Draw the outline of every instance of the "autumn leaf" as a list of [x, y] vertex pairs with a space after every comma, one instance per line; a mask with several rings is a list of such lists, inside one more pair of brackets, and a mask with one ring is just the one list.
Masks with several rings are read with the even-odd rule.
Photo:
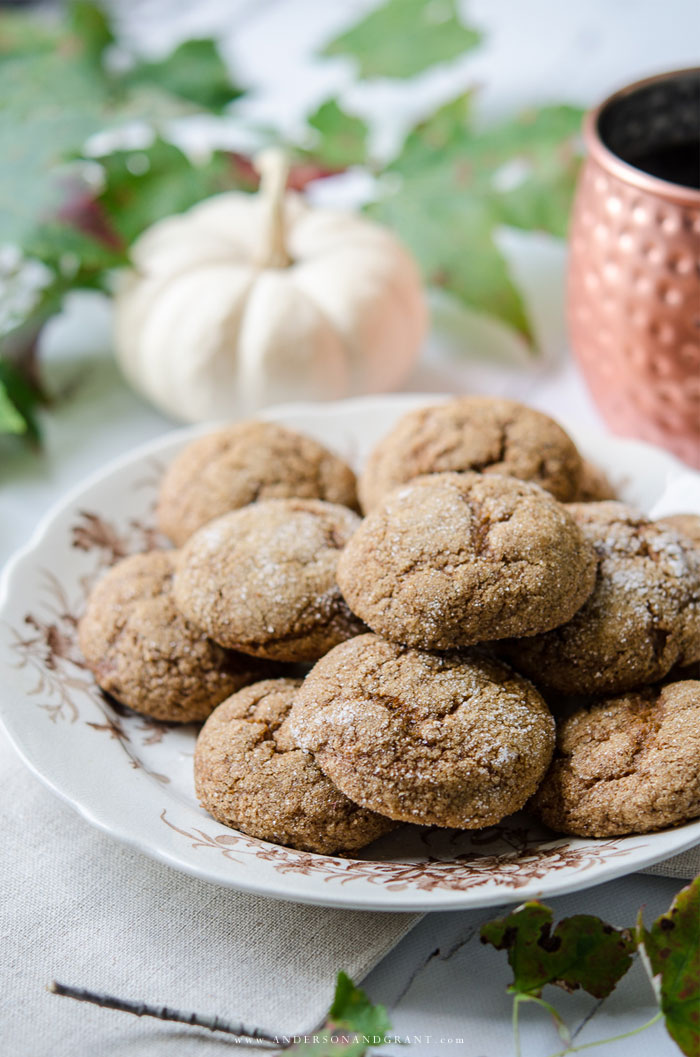
[[0, 228], [4, 242], [19, 244], [34, 228], [38, 220], [47, 219], [58, 211], [64, 199], [64, 189], [60, 167], [70, 151], [79, 148], [91, 134], [103, 127], [106, 95], [85, 64], [57, 52], [19, 57], [0, 62], [0, 152], [3, 162], [0, 178]]
[[226, 65], [222, 59], [215, 41], [207, 38], [185, 40], [161, 61], [139, 62], [123, 79], [124, 87], [155, 83], [164, 91], [187, 100], [214, 112], [219, 112], [229, 103], [242, 94], [242, 89], [233, 82]]
[[482, 38], [479, 31], [462, 23], [458, 15], [456, 0], [389, 0], [325, 46], [322, 52], [324, 56], [346, 56], [355, 60], [360, 78], [382, 77], [401, 78], [411, 77], [436, 64], [448, 62], [477, 47]]
[[360, 118], [347, 114], [334, 98], [323, 103], [308, 119], [308, 123], [317, 133], [317, 141], [310, 153], [315, 160], [335, 169], [341, 170], [351, 165], [360, 165], [367, 162], [367, 145], [368, 129], [366, 123]]
[[106, 184], [96, 200], [114, 230], [127, 246], [149, 226], [164, 217], [182, 212], [209, 195], [242, 186], [228, 157], [222, 152], [213, 152], [210, 158], [200, 164], [196, 164], [178, 148], [157, 137], [151, 145], [143, 149], [116, 151], [100, 159]]
[[346, 973], [340, 972], [337, 977], [335, 995], [325, 1023], [309, 1040], [294, 1046], [288, 1051], [306, 1057], [362, 1057], [369, 1047], [373, 1049], [384, 1044], [385, 1038], [391, 1027], [385, 1008], [381, 1005], [372, 1004], [365, 992], [355, 986]]
[[83, 58], [92, 63], [99, 76], [103, 75], [102, 62], [104, 51], [115, 39], [107, 16], [100, 6], [87, 0], [73, 0], [67, 5], [66, 16], [66, 30], [80, 41]]
[[397, 158], [388, 167], [384, 193], [368, 210], [373, 217], [392, 226], [418, 258], [427, 282], [459, 298], [467, 307], [494, 316], [520, 332], [531, 343], [534, 337], [525, 304], [497, 243], [497, 233], [504, 225], [561, 236], [565, 234], [580, 159], [575, 139], [583, 113], [575, 107], [559, 106], [530, 110], [494, 126], [476, 131], [472, 125], [473, 93], [468, 92], [452, 100], [410, 131]]
[[40, 401], [39, 395], [13, 365], [0, 356], [0, 434], [14, 434], [35, 441], [39, 439], [39, 430], [36, 418], [36, 410]]
[[619, 930], [592, 915], [576, 915], [563, 919], [552, 931], [553, 911], [539, 902], [527, 902], [504, 918], [493, 920], [481, 928], [481, 940], [507, 952], [514, 979], [509, 991], [536, 997], [547, 983], [571, 991], [581, 988], [598, 999], [610, 994], [630, 966], [637, 943], [629, 930]]
[[675, 898], [669, 910], [656, 919], [649, 930], [644, 929], [641, 910], [637, 928], [638, 940], [645, 954], [658, 989], [661, 1008], [668, 1032], [686, 1057], [696, 1057], [700, 1050], [700, 878], [696, 878], [693, 882], [682, 889]]

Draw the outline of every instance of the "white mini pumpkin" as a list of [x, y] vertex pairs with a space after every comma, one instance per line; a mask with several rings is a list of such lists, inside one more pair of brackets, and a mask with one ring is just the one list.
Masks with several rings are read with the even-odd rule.
[[261, 190], [255, 195], [233, 192], [210, 197], [183, 214], [156, 222], [132, 247], [133, 270], [125, 276], [115, 300], [115, 335], [118, 360], [131, 384], [164, 412], [184, 421], [242, 416], [265, 404], [294, 399], [331, 399], [353, 394], [388, 390], [397, 387], [413, 366], [427, 329], [427, 308], [415, 260], [388, 230], [350, 212], [310, 207], [299, 194], [285, 193], [286, 163], [278, 152], [268, 151], [260, 158]]

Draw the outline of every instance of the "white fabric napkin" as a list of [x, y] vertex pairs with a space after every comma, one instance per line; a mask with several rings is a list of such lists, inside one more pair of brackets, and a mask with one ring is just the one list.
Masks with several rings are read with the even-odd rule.
[[190, 878], [126, 848], [95, 830], [42, 786], [15, 757], [4, 736], [0, 734], [0, 814], [2, 833], [0, 924], [3, 969], [0, 990], [0, 1052], [25, 1057], [155, 1057], [162, 1052], [170, 1057], [210, 1057], [231, 1046], [232, 1038], [98, 1008], [46, 992], [51, 979], [127, 998], [213, 1015], [290, 1035], [314, 1029], [328, 1010], [339, 968], [358, 982], [413, 926], [421, 915], [323, 909], [286, 903], [236, 892]]

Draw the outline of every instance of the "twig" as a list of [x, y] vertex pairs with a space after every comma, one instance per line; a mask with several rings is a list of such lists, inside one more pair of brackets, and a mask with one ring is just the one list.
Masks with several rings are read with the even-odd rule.
[[232, 1035], [250, 1042], [262, 1043], [280, 1049], [284, 1049], [290, 1044], [256, 1027], [249, 1027], [241, 1023], [230, 1023], [216, 1016], [205, 1016], [173, 1009], [166, 1006], [156, 1006], [145, 1003], [122, 999], [114, 996], [71, 986], [53, 980], [47, 988], [51, 993], [68, 997], [102, 1007], [126, 1012], [140, 1017], [147, 1016], [162, 1020], [187, 1024]]

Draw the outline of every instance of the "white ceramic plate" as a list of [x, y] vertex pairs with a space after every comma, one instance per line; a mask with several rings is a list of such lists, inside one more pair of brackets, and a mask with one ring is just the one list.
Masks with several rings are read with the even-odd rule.
[[[122, 458], [88, 480], [49, 513], [26, 548], [8, 565], [0, 594], [0, 706], [4, 725], [19, 754], [46, 785], [103, 831], [172, 867], [219, 884], [294, 901], [369, 909], [422, 911], [480, 906], [551, 895], [600, 883], [659, 861], [700, 841], [700, 821], [660, 833], [607, 840], [553, 838], [522, 816], [473, 834], [406, 826], [373, 845], [357, 860], [295, 851], [241, 835], [213, 821], [195, 802], [191, 777], [195, 727], [170, 727], [111, 706], [82, 664], [76, 641], [76, 624], [91, 586], [104, 569], [126, 554], [159, 544], [152, 511], [162, 468], [201, 428], [175, 432]], [[357, 464], [401, 414], [436, 397], [393, 396], [321, 405], [296, 405], [270, 410], [265, 416], [312, 435]], [[584, 452], [608, 472], [626, 498], [649, 510], [683, 469], [671, 456], [644, 444], [572, 433]]]

